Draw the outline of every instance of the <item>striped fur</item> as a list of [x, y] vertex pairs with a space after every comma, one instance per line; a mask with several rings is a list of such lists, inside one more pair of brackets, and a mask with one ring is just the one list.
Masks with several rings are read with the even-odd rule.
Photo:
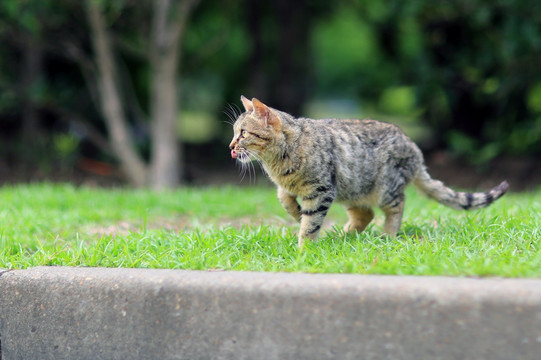
[[429, 197], [449, 207], [459, 210], [474, 210], [486, 207], [505, 194], [509, 186], [505, 180], [497, 186], [488, 191], [475, 193], [457, 192], [445, 186], [441, 181], [432, 179], [425, 169], [422, 169], [413, 181], [413, 184], [421, 191]]
[[256, 99], [250, 100], [240, 97], [246, 111], [238, 117], [233, 125], [234, 135], [230, 145], [231, 155], [247, 166], [253, 159], [258, 160], [269, 177], [278, 187], [278, 198], [285, 210], [295, 219], [301, 223], [299, 234], [299, 246], [303, 245], [305, 239], [316, 240], [324, 219], [332, 203], [339, 202], [346, 208], [350, 221], [344, 226], [347, 231], [363, 231], [374, 216], [372, 207], [380, 207], [385, 215], [384, 232], [392, 236], [396, 234], [400, 227], [404, 205], [404, 189], [410, 182], [428, 196], [451, 208], [468, 210], [481, 208], [489, 205], [503, 195], [508, 189], [506, 181], [486, 193], [470, 193], [456, 192], [437, 180], [433, 180], [426, 171], [421, 151], [397, 126], [373, 120], [352, 120], [295, 118], [288, 114], [268, 107]]

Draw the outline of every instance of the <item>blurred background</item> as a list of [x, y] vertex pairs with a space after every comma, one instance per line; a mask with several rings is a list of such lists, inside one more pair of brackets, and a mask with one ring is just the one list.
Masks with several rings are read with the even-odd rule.
[[[70, 0], [3, 0], [0, 4], [0, 182], [65, 181], [90, 185], [127, 185], [162, 189], [187, 184], [239, 183], [238, 171], [227, 147], [232, 135], [229, 117], [239, 113], [239, 96], [256, 97], [270, 106], [298, 116], [372, 118], [398, 124], [423, 148], [431, 174], [454, 186], [471, 187], [489, 186], [507, 178], [515, 191], [539, 186], [541, 175], [541, 2], [521, 0], [357, 0]], [[257, 182], [267, 181], [259, 174]]]

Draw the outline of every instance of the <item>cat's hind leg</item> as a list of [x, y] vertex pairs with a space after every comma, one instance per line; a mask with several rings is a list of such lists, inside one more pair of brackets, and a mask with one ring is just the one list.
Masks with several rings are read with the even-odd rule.
[[395, 159], [395, 161], [399, 161], [393, 166], [389, 167], [385, 178], [385, 185], [382, 189], [382, 193], [380, 207], [383, 211], [385, 215], [385, 220], [383, 230], [384, 233], [393, 237], [397, 234], [400, 228], [403, 214], [405, 199], [404, 190], [410, 179], [410, 170], [413, 168], [403, 159]]
[[383, 230], [384, 233], [394, 237], [400, 229], [403, 214], [404, 206], [404, 195], [398, 197], [390, 204], [381, 207], [385, 215], [385, 220]]
[[349, 232], [355, 232], [353, 231], [361, 232], [364, 230], [374, 217], [374, 213], [372, 209], [368, 207], [352, 206], [346, 209], [349, 219], [349, 220], [344, 227], [344, 231]]

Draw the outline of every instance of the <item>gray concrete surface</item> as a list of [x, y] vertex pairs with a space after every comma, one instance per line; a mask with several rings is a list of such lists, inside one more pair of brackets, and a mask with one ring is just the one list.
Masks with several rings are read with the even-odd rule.
[[26, 359], [483, 359], [541, 359], [541, 280], [469, 279], [430, 277], [412, 277], [258, 273], [42, 267], [21, 271], [0, 272], [0, 342], [1, 360]]

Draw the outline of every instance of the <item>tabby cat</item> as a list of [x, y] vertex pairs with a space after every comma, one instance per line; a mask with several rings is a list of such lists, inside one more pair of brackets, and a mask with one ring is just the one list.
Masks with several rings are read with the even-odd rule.
[[345, 205], [350, 221], [345, 225], [345, 231], [363, 231], [374, 217], [373, 207], [380, 207], [385, 214], [384, 233], [394, 237], [400, 228], [404, 205], [404, 188], [411, 182], [426, 195], [449, 207], [466, 210], [483, 208], [502, 196], [509, 189], [506, 181], [486, 192], [480, 193], [457, 192], [447, 187], [440, 181], [432, 179], [426, 170], [422, 154], [418, 147], [395, 125], [372, 120], [352, 120], [295, 118], [287, 113], [271, 108], [256, 99], [249, 100], [242, 95], [241, 100], [245, 109], [244, 113], [240, 114], [233, 125], [234, 135], [230, 144], [231, 156], [246, 165], [254, 159], [259, 160], [265, 171], [278, 188], [278, 198], [284, 209], [301, 224], [297, 242], [301, 248], [306, 239], [316, 240], [330, 205], [335, 201]]

